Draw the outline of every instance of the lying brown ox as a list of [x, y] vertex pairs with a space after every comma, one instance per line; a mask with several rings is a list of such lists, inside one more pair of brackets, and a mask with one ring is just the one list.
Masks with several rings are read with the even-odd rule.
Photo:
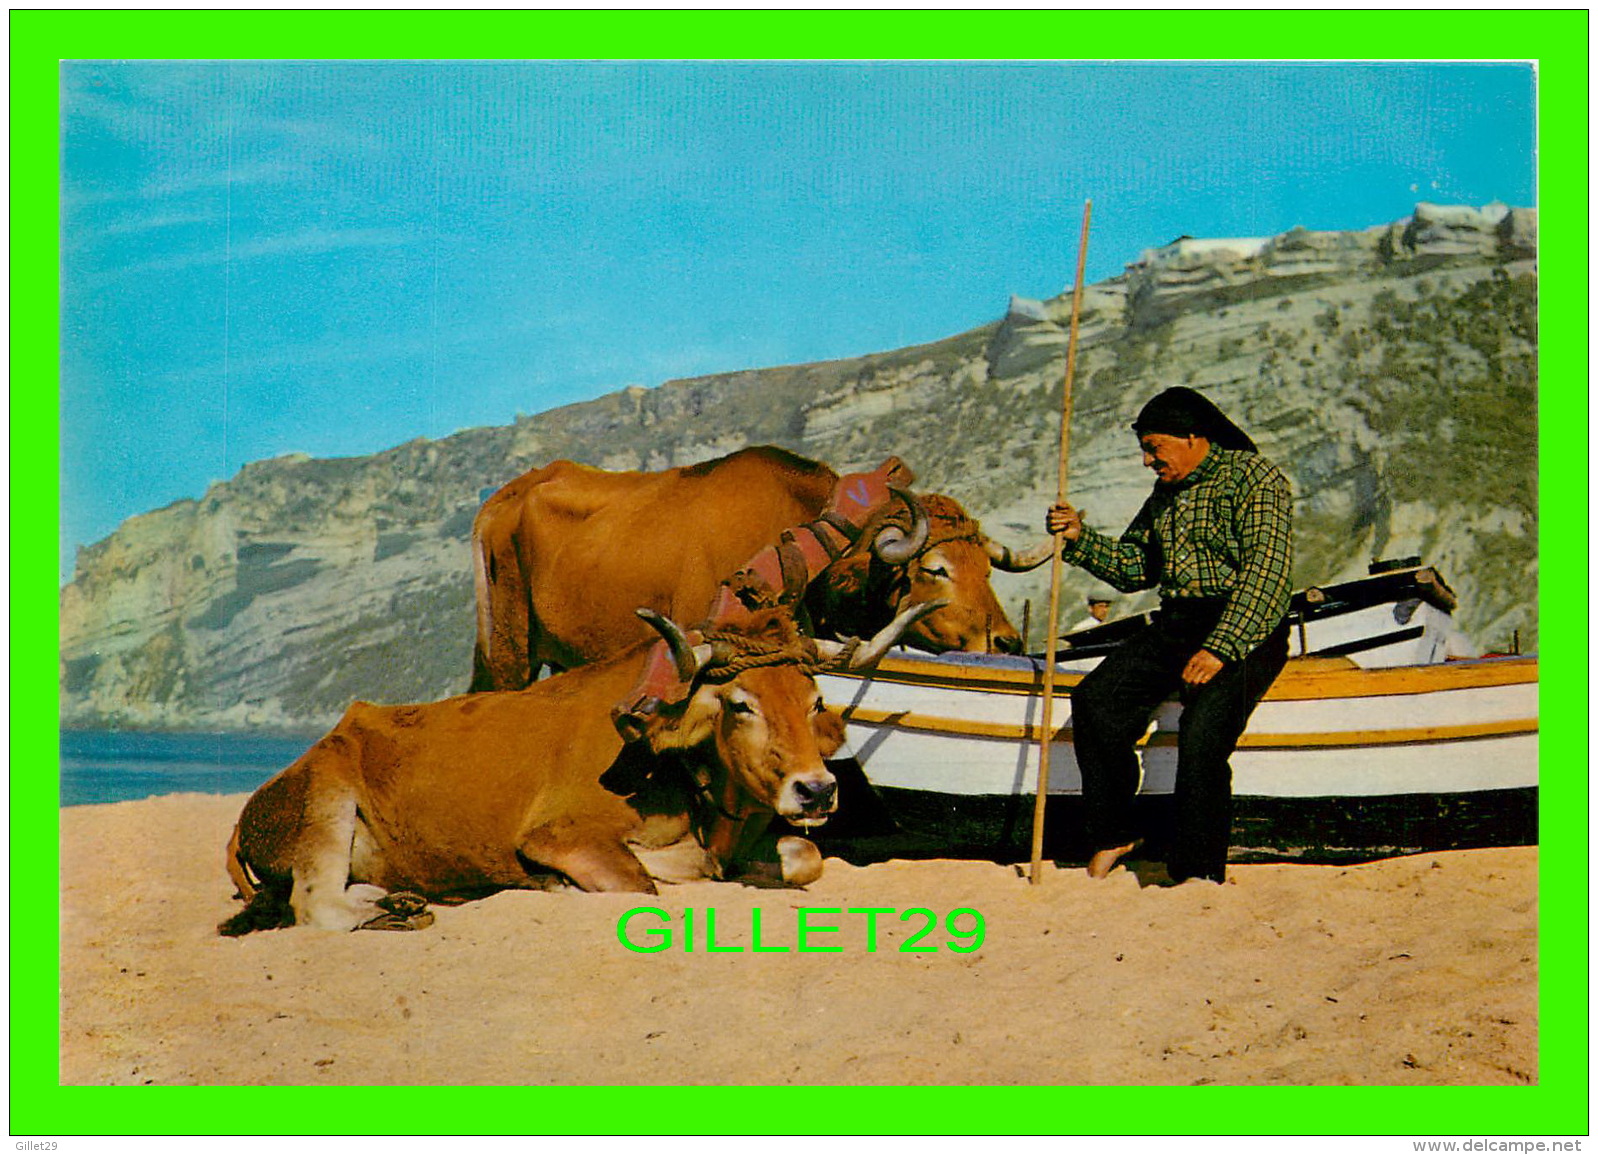
[[[541, 889], [568, 881], [587, 891], [656, 891], [654, 882], [745, 876], [803, 886], [821, 874], [821, 854], [806, 838], [765, 834], [773, 814], [803, 827], [821, 824], [836, 807], [836, 784], [824, 761], [843, 741], [843, 722], [823, 706], [812, 673], [832, 663], [860, 668], [878, 659], [913, 620], [937, 608], [926, 604], [908, 609], [865, 646], [814, 641], [799, 634], [787, 609], [760, 611], [747, 628], [714, 634], [694, 646], [670, 620], [648, 615], [669, 643], [690, 693], [642, 723], [626, 757], [608, 709], [636, 679], [647, 648], [537, 683], [527, 690], [464, 696], [430, 704], [392, 707], [355, 703], [331, 732], [251, 796], [228, 846], [227, 868], [248, 908], [222, 927], [225, 934], [291, 923], [336, 930], [418, 924], [427, 898], [469, 897], [505, 888]], [[614, 791], [606, 787], [630, 761], [649, 777]]]
[[[766, 445], [700, 464], [657, 472], [609, 472], [562, 460], [520, 476], [492, 495], [479, 512], [472, 533], [478, 611], [472, 690], [518, 689], [532, 682], [543, 665], [563, 671], [616, 654], [648, 636], [632, 611], [642, 605], [681, 621], [700, 621], [709, 613], [720, 583], [788, 528], [813, 521], [824, 512], [838, 478], [830, 467]], [[907, 606], [937, 600], [946, 604], [907, 630], [905, 643], [927, 650], [1019, 651], [1020, 639], [988, 583], [992, 569], [1027, 570], [1048, 559], [1048, 543], [1019, 556], [991, 540], [952, 498], [923, 494], [913, 510], [897, 503], [863, 531], [854, 547], [812, 582], [807, 600], [817, 633], [869, 635]]]

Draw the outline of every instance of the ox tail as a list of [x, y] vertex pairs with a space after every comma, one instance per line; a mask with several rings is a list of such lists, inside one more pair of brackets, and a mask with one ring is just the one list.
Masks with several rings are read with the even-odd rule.
[[472, 679], [467, 692], [472, 693], [493, 689], [493, 681], [489, 664], [492, 630], [492, 617], [487, 553], [489, 545], [479, 526], [473, 525], [472, 548], [476, 618], [476, 637], [474, 647]]
[[257, 888], [250, 876], [250, 872], [243, 858], [240, 847], [240, 825], [236, 824], [228, 842], [226, 856], [226, 865], [228, 873], [236, 889], [237, 896], [247, 902], [251, 901], [257, 892]]
[[294, 925], [294, 915], [287, 896], [267, 886], [258, 886], [241, 852], [239, 842], [239, 827], [236, 825], [228, 843], [226, 859], [227, 869], [240, 897], [246, 901], [244, 908], [218, 925], [218, 932], [224, 936], [237, 937], [257, 930], [274, 929]]

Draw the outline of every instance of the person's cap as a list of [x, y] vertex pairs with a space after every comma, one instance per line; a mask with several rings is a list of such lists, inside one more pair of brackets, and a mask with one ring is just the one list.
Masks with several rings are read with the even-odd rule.
[[1201, 393], [1183, 386], [1176, 386], [1165, 390], [1144, 405], [1132, 427], [1135, 434], [1162, 434], [1176, 436], [1200, 435], [1223, 448], [1257, 452], [1254, 442]]

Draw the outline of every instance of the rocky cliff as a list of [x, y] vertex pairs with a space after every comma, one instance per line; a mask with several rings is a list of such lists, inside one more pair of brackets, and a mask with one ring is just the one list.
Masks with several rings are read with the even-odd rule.
[[[251, 464], [201, 497], [131, 519], [105, 540], [82, 550], [61, 600], [61, 705], [65, 725], [307, 729], [327, 725], [353, 697], [390, 701], [434, 699], [464, 689], [470, 670], [472, 619], [468, 531], [483, 491], [560, 456], [612, 468], [660, 468], [706, 459], [748, 444], [777, 443], [847, 471], [898, 453], [915, 468], [921, 487], [957, 495], [994, 536], [1015, 544], [1040, 538], [1041, 512], [1053, 495], [1070, 294], [1046, 301], [1013, 300], [1002, 320], [936, 343], [845, 360], [748, 371], [628, 389], [588, 402], [431, 442], [418, 440], [367, 458], [319, 460], [296, 455]], [[1163, 385], [1199, 387], [1249, 431], [1296, 487], [1297, 584], [1359, 577], [1373, 558], [1418, 554], [1440, 567], [1461, 596], [1460, 622], [1484, 647], [1536, 646], [1536, 210], [1419, 205], [1409, 219], [1358, 232], [1291, 231], [1278, 237], [1171, 241], [1085, 291], [1074, 401], [1070, 491], [1093, 525], [1118, 532], [1149, 490], [1127, 427], [1140, 405]], [[995, 579], [1017, 625], [1029, 600], [1035, 624], [1047, 597], [1048, 569]], [[1074, 618], [1090, 580], [1069, 570], [1064, 613]], [[1119, 613], [1142, 607], [1147, 596], [1122, 600]]]

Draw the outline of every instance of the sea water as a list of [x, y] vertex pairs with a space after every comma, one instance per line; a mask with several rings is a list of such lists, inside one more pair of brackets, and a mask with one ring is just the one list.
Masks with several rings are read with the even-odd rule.
[[61, 732], [60, 802], [62, 806], [123, 801], [176, 793], [232, 794], [252, 791], [299, 756], [315, 741], [310, 737], [270, 737], [231, 733], [171, 733], [71, 730]]

